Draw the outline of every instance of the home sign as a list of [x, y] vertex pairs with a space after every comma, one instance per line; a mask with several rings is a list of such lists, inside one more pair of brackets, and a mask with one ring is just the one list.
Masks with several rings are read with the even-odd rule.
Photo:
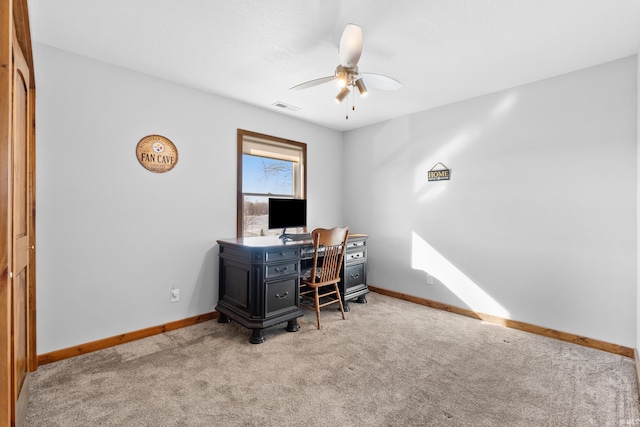
[[[451, 174], [449, 169], [443, 164], [439, 162], [428, 172], [428, 181], [434, 181], [449, 180]], [[439, 164], [441, 166], [438, 168]]]

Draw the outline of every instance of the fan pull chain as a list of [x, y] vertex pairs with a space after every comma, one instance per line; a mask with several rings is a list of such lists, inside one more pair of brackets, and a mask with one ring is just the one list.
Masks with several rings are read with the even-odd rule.
[[[352, 111], [355, 111], [355, 91], [353, 90], [351, 91], [352, 99]], [[347, 101], [345, 104], [346, 112], [345, 119], [347, 120], [349, 119], [348, 112], [349, 108], [348, 103], [348, 98], [347, 96]]]
[[355, 91], [355, 87], [353, 87], [354, 90], [352, 90], [352, 110], [355, 111]]
[[345, 119], [347, 120], [349, 119], [348, 112], [348, 99], [347, 97], [347, 102], [345, 102]]

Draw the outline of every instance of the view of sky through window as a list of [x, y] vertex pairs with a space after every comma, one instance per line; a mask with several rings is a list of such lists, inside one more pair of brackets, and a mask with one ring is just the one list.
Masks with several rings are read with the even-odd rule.
[[243, 193], [257, 193], [266, 194], [289, 195], [293, 196], [293, 162], [244, 154], [242, 171], [243, 173], [242, 183], [243, 187]]

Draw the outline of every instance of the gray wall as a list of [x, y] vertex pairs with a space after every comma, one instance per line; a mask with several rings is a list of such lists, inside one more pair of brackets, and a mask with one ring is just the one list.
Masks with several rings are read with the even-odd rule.
[[[346, 171], [345, 216], [351, 227], [369, 234], [369, 284], [449, 304], [630, 347], [636, 346], [637, 206], [637, 61], [636, 56], [345, 133], [345, 156], [353, 166]], [[451, 181], [427, 182], [427, 172], [439, 161], [451, 169]]]
[[[343, 186], [340, 166], [332, 175], [323, 174], [324, 168], [342, 157], [342, 134], [279, 114], [190, 89], [38, 44], [34, 46], [37, 92], [37, 350], [40, 354], [212, 311], [217, 301], [217, 239], [236, 236], [236, 130], [240, 128], [308, 143], [309, 223], [311, 227], [342, 224], [342, 213], [334, 208], [335, 194], [341, 195]], [[161, 134], [174, 142], [179, 152], [179, 162], [172, 171], [156, 175], [142, 168], [134, 155], [138, 141], [148, 134]], [[171, 304], [169, 291], [174, 286], [180, 288], [180, 302]]]
[[[349, 225], [352, 232], [369, 233], [369, 282], [374, 285], [462, 307], [636, 348], [637, 279], [637, 61], [634, 57], [420, 113], [343, 134], [259, 108], [204, 93], [37, 44], [34, 49], [37, 86], [38, 354], [209, 312], [217, 300], [217, 239], [235, 236], [236, 128], [241, 128], [308, 143], [309, 226]], [[141, 138], [156, 132], [174, 141], [181, 155], [177, 167], [164, 175], [144, 170], [135, 159], [135, 146]], [[449, 182], [427, 182], [427, 171], [440, 161], [453, 170]], [[329, 182], [320, 178], [324, 168], [343, 158]], [[169, 289], [180, 287], [181, 302], [169, 304]], [[343, 195], [342, 210], [334, 208], [334, 194]]]

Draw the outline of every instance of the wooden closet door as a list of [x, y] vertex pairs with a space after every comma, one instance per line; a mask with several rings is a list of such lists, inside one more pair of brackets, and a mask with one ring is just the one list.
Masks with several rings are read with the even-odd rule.
[[0, 243], [0, 426], [22, 426], [28, 406], [29, 372], [37, 369], [37, 358], [35, 346], [35, 177], [35, 124], [34, 120], [35, 90], [33, 79], [31, 43], [29, 31], [27, 0], [0, 1]]
[[19, 44], [14, 40], [14, 63], [12, 124], [13, 136], [12, 146], [13, 160], [13, 219], [12, 224], [13, 246], [12, 289], [13, 327], [13, 389], [16, 408], [15, 421], [18, 426], [26, 414], [28, 403], [28, 385], [24, 385], [28, 372], [28, 356], [29, 338], [28, 331], [29, 295], [28, 291], [30, 282], [29, 265], [31, 252], [30, 235], [30, 202], [31, 198], [29, 168], [30, 162], [29, 125], [28, 121], [30, 104], [29, 99], [29, 79], [30, 71]]

